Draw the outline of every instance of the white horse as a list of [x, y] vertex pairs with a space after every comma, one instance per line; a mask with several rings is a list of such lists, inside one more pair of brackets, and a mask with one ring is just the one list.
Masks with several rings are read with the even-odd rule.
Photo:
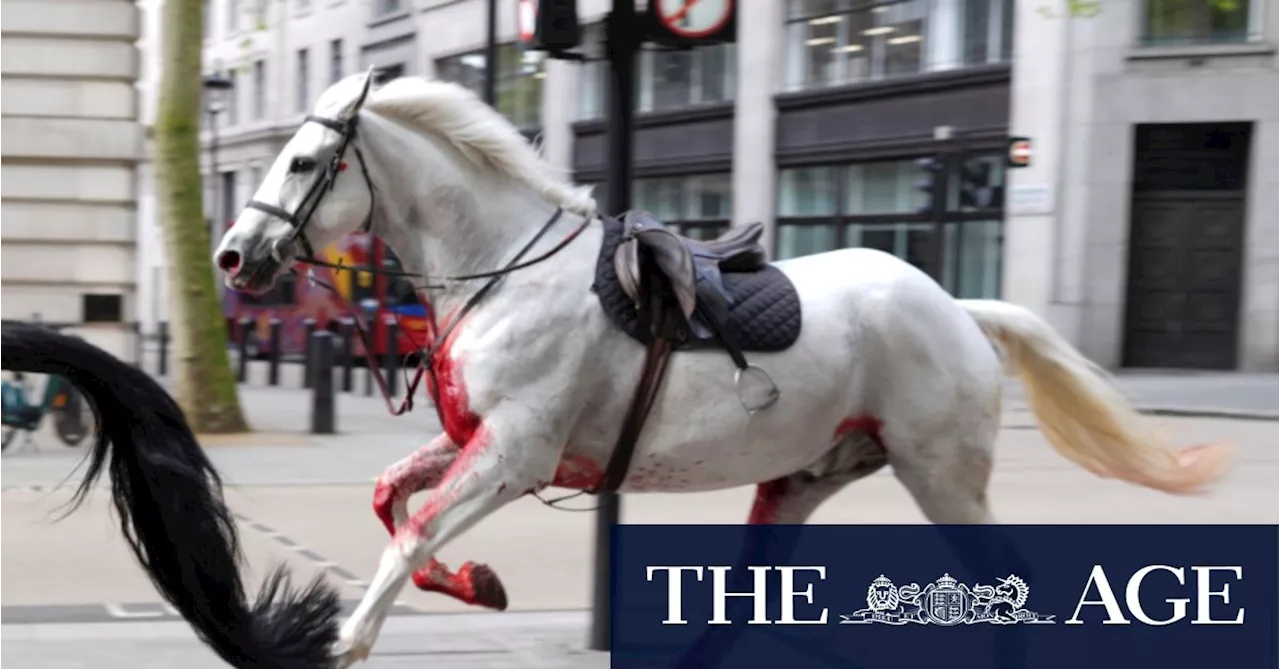
[[[453, 282], [421, 292], [444, 327], [459, 312], [466, 315], [435, 344], [432, 357], [444, 433], [388, 470], [378, 483], [374, 505], [393, 535], [364, 599], [343, 626], [336, 651], [343, 667], [367, 657], [391, 605], [408, 579], [467, 601], [503, 608], [506, 599], [495, 573], [469, 563], [453, 574], [432, 558], [441, 547], [497, 508], [549, 485], [586, 490], [601, 481], [640, 375], [645, 348], [613, 325], [590, 290], [602, 239], [596, 204], [587, 191], [561, 180], [507, 121], [461, 86], [415, 78], [397, 79], [371, 91], [368, 74], [345, 78], [324, 92], [313, 114], [287, 143], [214, 255], [233, 289], [264, 292], [310, 248], [322, 248], [363, 225], [390, 245], [409, 272], [434, 277], [491, 271], [504, 266], [559, 210], [561, 214], [530, 254], [544, 253], [585, 225], [580, 234], [547, 260], [511, 273], [469, 311], [463, 308], [478, 282]], [[1045, 435], [1059, 452], [1094, 473], [1173, 493], [1195, 492], [1222, 474], [1230, 447], [1212, 444], [1175, 452], [1156, 440], [1103, 374], [1030, 311], [1005, 302], [955, 300], [925, 274], [894, 256], [868, 249], [844, 249], [776, 263], [798, 290], [805, 322], [797, 341], [786, 351], [751, 355], [781, 391], [775, 405], [748, 416], [734, 390], [734, 366], [722, 351], [677, 352], [637, 445], [623, 492], [683, 492], [758, 485], [750, 522], [802, 524], [820, 503], [848, 484], [888, 465], [934, 523], [993, 523], [986, 494], [1001, 411], [1002, 365], [993, 341], [1022, 381]], [[405, 500], [418, 490], [430, 490], [423, 507], [410, 514]]]

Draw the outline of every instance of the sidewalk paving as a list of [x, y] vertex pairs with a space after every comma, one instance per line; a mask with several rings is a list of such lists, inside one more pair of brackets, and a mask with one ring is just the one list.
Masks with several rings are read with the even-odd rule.
[[[609, 665], [609, 653], [585, 651], [589, 626], [588, 613], [583, 611], [411, 615], [390, 617], [383, 626], [379, 641], [363, 668], [428, 667], [435, 669], [507, 669], [536, 667], [540, 669], [606, 669]], [[3, 647], [0, 662], [15, 667], [94, 667], [98, 669], [168, 669], [179, 666], [189, 669], [214, 669], [227, 666], [197, 640], [184, 622], [114, 622], [90, 624], [6, 624], [2, 628]]]

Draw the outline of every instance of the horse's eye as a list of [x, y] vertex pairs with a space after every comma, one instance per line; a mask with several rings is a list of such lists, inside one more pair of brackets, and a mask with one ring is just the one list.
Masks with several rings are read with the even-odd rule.
[[311, 171], [316, 166], [316, 162], [313, 158], [299, 156], [293, 158], [288, 169], [292, 173], [302, 173]]

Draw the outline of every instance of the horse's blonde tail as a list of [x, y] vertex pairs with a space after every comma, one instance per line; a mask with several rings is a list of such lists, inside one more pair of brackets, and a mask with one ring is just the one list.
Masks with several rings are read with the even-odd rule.
[[1007, 373], [1020, 377], [1029, 403], [1046, 437], [1059, 453], [1099, 476], [1118, 479], [1170, 493], [1183, 494], [1198, 491], [1223, 475], [1234, 448], [1226, 443], [1205, 444], [1173, 452], [1154, 433], [1141, 416], [1109, 381], [1108, 375], [1065, 341], [1049, 324], [1029, 310], [1007, 302], [988, 300], [958, 300], [984, 331], [1004, 352]]

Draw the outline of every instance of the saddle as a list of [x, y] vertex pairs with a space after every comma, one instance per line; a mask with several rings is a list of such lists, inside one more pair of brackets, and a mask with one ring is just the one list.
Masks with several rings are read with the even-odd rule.
[[[593, 288], [610, 318], [623, 331], [647, 347], [644, 368], [617, 445], [600, 484], [592, 492], [615, 491], [625, 477], [634, 448], [665, 373], [672, 351], [718, 348], [727, 352], [737, 368], [734, 381], [745, 411], [752, 414], [774, 404], [779, 392], [765, 371], [746, 362], [744, 351], [774, 352], [785, 350], [798, 339], [801, 323], [799, 298], [789, 277], [768, 262], [765, 250], [759, 243], [764, 224], [757, 223], [736, 227], [716, 240], [704, 241], [679, 236], [645, 211], [631, 211], [620, 218], [602, 217], [605, 233]], [[742, 397], [743, 379], [763, 380], [766, 388], [751, 403]]]

